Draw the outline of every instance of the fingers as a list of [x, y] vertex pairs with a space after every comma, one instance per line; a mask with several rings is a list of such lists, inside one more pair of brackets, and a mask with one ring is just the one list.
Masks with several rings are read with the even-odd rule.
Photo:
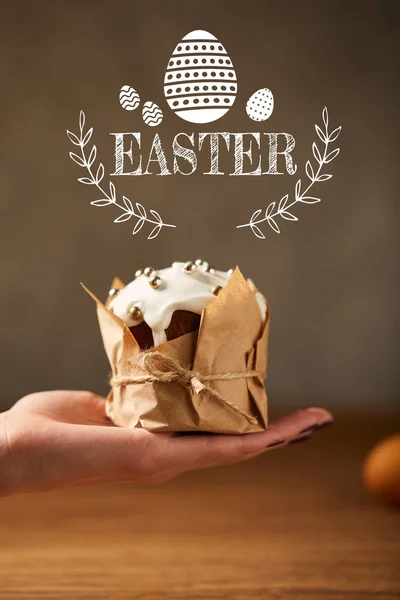
[[286, 441], [290, 441], [302, 434], [306, 434], [326, 423], [334, 421], [330, 412], [320, 408], [309, 408], [304, 410], [299, 410], [286, 416], [277, 419], [268, 426], [268, 431], [275, 433], [278, 438]]
[[182, 470], [194, 469], [235, 463], [249, 458], [267, 450], [283, 447], [300, 436], [306, 435], [315, 429], [333, 420], [331, 415], [327, 410], [316, 408], [300, 410], [276, 420], [270, 424], [267, 431], [259, 433], [240, 435], [214, 435], [174, 437], [169, 440], [168, 447], [164, 460], [171, 459], [175, 464], [179, 464]]

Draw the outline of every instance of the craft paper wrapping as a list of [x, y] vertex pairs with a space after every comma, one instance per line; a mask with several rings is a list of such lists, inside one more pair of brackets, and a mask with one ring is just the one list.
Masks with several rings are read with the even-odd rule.
[[[263, 322], [254, 291], [237, 268], [224, 288], [202, 313], [199, 330], [189, 333], [145, 351], [150, 352], [156, 350], [178, 362], [182, 366], [206, 375], [255, 370], [261, 375], [255, 377], [230, 380], [217, 380], [207, 381], [207, 385], [245, 412], [256, 418], [257, 422], [250, 420], [204, 390], [197, 393], [178, 383], [168, 383], [154, 382], [116, 386], [110, 391], [106, 403], [106, 412], [115, 425], [131, 428], [142, 428], [154, 432], [178, 432], [199, 431], [230, 434], [241, 434], [264, 430], [267, 426], [267, 398], [263, 382], [266, 376], [269, 315], [268, 305], [266, 318]], [[114, 377], [143, 375], [143, 371], [136, 366], [141, 353], [139, 346], [127, 325], [87, 290], [97, 303], [97, 313], [104, 345]], [[112, 287], [123, 288], [123, 283], [115, 278]]]

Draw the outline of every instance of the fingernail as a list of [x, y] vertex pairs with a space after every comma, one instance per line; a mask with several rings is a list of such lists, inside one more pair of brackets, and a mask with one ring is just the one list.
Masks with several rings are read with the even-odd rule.
[[300, 431], [300, 433], [306, 433], [314, 430], [319, 426], [316, 424], [312, 424], [314, 425], [309, 426], [306, 428]]
[[271, 443], [266, 446], [268, 448], [274, 447], [285, 443], [285, 440], [277, 440], [279, 441], [275, 441]]
[[312, 438], [312, 435], [306, 435], [296, 438], [290, 442], [288, 443], [292, 444], [302, 442], [308, 440]]
[[306, 433], [311, 431], [318, 430], [322, 428], [324, 428], [334, 423], [333, 419], [319, 424], [318, 423], [310, 426], [300, 431], [300, 433]]
[[316, 429], [321, 429], [329, 426], [333, 424], [335, 422], [332, 420], [328, 420], [330, 421], [326, 421], [318, 425], [317, 425]]

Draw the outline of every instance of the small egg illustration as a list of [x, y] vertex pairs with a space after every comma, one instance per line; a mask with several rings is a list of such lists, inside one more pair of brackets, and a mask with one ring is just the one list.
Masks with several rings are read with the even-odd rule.
[[143, 106], [142, 113], [143, 120], [146, 125], [153, 127], [158, 126], [162, 122], [163, 118], [163, 114], [161, 110], [158, 105], [151, 101], [146, 101]]
[[246, 107], [246, 111], [248, 115], [252, 120], [260, 122], [268, 119], [271, 115], [273, 111], [274, 107], [274, 98], [272, 92], [267, 88], [262, 88], [257, 91], [251, 96], [247, 102]]
[[224, 47], [215, 36], [205, 30], [196, 30], [189, 33], [177, 44], [169, 61], [164, 79], [164, 92], [168, 105], [180, 118], [192, 123], [209, 123], [217, 120], [227, 113], [234, 103], [237, 95], [237, 78], [232, 62]]
[[129, 111], [133, 111], [139, 106], [140, 100], [139, 94], [137, 92], [134, 88], [128, 85], [123, 85], [120, 91], [119, 100], [121, 105], [125, 110]]

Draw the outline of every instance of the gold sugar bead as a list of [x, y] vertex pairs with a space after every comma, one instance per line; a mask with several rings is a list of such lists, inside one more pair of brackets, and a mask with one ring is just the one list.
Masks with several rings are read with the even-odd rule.
[[204, 265], [203, 268], [204, 272], [211, 274], [215, 274], [215, 269], [211, 267], [207, 262], [205, 267]]
[[154, 276], [156, 277], [152, 277], [149, 281], [149, 285], [154, 289], [156, 289], [160, 287], [161, 283], [161, 278], [158, 276]]
[[150, 277], [151, 276], [155, 273], [156, 273], [155, 269], [151, 267], [146, 267], [143, 272], [146, 277]]
[[201, 266], [206, 262], [202, 259], [196, 259], [195, 261], [195, 265], [197, 266]]
[[142, 269], [138, 269], [135, 273], [135, 278], [139, 277], [143, 274], [143, 270]]
[[130, 316], [133, 320], [138, 320], [142, 318], [142, 312], [140, 308], [136, 305], [132, 305], [128, 310], [128, 312]]
[[113, 289], [110, 289], [109, 293], [109, 297], [114, 297], [118, 295], [120, 291], [120, 290], [116, 288], [111, 288]]
[[193, 262], [189, 261], [187, 262], [186, 262], [183, 268], [185, 273], [190, 274], [192, 274], [196, 272], [197, 270], [197, 266]]
[[216, 296], [218, 296], [218, 295], [221, 291], [223, 289], [222, 286], [217, 285], [211, 289], [211, 293]]

